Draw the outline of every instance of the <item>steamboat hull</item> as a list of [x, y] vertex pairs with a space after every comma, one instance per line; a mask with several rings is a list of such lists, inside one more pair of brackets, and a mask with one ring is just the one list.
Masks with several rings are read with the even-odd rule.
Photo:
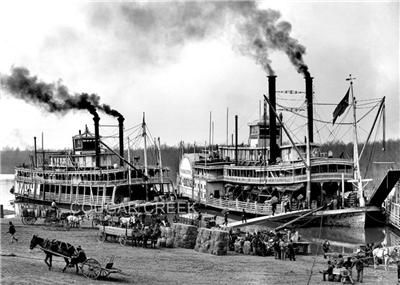
[[[311, 227], [320, 226], [356, 228], [378, 227], [386, 225], [386, 216], [380, 207], [372, 206], [367, 206], [365, 207], [351, 208], [331, 210], [322, 210], [303, 218], [292, 224], [294, 227]], [[277, 210], [277, 214], [273, 216], [270, 214], [266, 215], [262, 208], [260, 212], [251, 211], [251, 209], [246, 210], [246, 217], [250, 218], [247, 223], [244, 223], [243, 226], [254, 225], [261, 225], [266, 222], [281, 223], [287, 223], [296, 218], [298, 218], [312, 210], [306, 210], [282, 212], [278, 206]], [[200, 203], [203, 208], [213, 210], [218, 212], [229, 211], [229, 217], [238, 218], [242, 215], [242, 209], [236, 209], [232, 207], [227, 207], [216, 205], [217, 204]], [[255, 217], [259, 217], [254, 222], [250, 219]]]

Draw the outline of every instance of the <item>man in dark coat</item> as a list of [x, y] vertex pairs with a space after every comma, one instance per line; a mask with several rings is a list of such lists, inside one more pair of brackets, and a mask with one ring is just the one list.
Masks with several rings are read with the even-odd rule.
[[75, 253], [71, 259], [71, 260], [70, 266], [76, 265], [76, 264], [84, 262], [87, 258], [85, 253], [82, 249], [81, 246], [78, 246]]
[[10, 233], [11, 236], [10, 241], [12, 244], [14, 241], [14, 239], [17, 243], [18, 241], [18, 240], [15, 236], [16, 231], [15, 227], [11, 221], [9, 223], [9, 231], [6, 233]]
[[352, 265], [356, 267], [357, 275], [357, 282], [363, 283], [363, 274], [364, 264], [362, 259], [361, 256], [358, 255], [356, 259]]
[[244, 207], [242, 210], [242, 223], [247, 223], [246, 213]]
[[290, 241], [288, 245], [288, 256], [290, 261], [294, 260], [293, 261], [297, 260], [295, 258], [295, 251], [294, 246], [292, 241]]

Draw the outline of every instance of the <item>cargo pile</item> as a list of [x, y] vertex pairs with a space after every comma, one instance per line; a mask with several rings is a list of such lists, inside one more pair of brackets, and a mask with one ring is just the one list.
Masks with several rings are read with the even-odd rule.
[[212, 254], [217, 255], [226, 255], [228, 250], [229, 234], [227, 231], [216, 230], [204, 228], [200, 228], [197, 236], [195, 248], [194, 249], [199, 252]]
[[196, 226], [189, 225], [177, 223], [174, 223], [172, 229], [174, 233], [174, 237], [173, 246], [183, 248], [192, 249], [195, 247], [198, 230]]
[[171, 248], [173, 247], [174, 235], [173, 229], [171, 227], [167, 227], [161, 226], [160, 228], [161, 232], [161, 235], [159, 239], [158, 237], [157, 243], [157, 247], [164, 247]]

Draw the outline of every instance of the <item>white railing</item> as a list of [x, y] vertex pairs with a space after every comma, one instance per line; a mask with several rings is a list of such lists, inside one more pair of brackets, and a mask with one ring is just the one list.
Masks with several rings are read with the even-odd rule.
[[387, 206], [388, 215], [388, 219], [389, 223], [390, 223], [397, 228], [400, 229], [400, 204], [393, 202], [390, 201]]
[[[205, 202], [209, 205], [225, 209], [239, 211], [241, 212], [243, 209], [248, 213], [267, 215], [272, 215], [272, 208], [271, 204], [264, 203], [250, 202], [245, 202], [237, 200], [227, 200], [220, 198], [221, 199], [213, 198], [208, 198]], [[280, 202], [277, 206], [275, 213], [278, 214], [282, 212], [281, 206]]]
[[[296, 183], [307, 182], [307, 175], [292, 175], [294, 176], [274, 177], [254, 177], [232, 176], [226, 176], [222, 179], [227, 182], [240, 183], [256, 184], [260, 184], [260, 182], [264, 183], [281, 184], [289, 184]], [[311, 173], [311, 179], [317, 182], [320, 180], [331, 180], [342, 181], [342, 173]], [[353, 177], [351, 173], [344, 173], [345, 180], [352, 179]]]
[[[24, 182], [35, 183], [33, 182], [44, 184], [68, 185], [78, 186], [111, 186], [124, 184], [128, 184], [128, 179], [111, 180], [107, 181], [103, 180], [102, 181], [90, 180], [66, 180], [48, 179], [44, 179], [40, 177], [34, 177], [36, 178], [28, 177], [23, 177], [19, 176], [15, 178], [17, 182]], [[151, 177], [146, 183], [161, 183], [159, 177]], [[135, 178], [131, 180], [131, 184], [141, 184], [145, 181], [141, 178]]]
[[[44, 192], [44, 201], [48, 201], [50, 202], [54, 200], [58, 203], [71, 203], [82, 205], [82, 204], [89, 205], [94, 205], [98, 206], [103, 204], [103, 196], [98, 196], [94, 195], [94, 196], [77, 194], [68, 194], [62, 193], [60, 194], [52, 192]], [[34, 196], [33, 192], [26, 193], [20, 194], [25, 197], [43, 200], [43, 192], [39, 197], [38, 195]], [[111, 203], [112, 197], [108, 196], [104, 196], [104, 204]]]

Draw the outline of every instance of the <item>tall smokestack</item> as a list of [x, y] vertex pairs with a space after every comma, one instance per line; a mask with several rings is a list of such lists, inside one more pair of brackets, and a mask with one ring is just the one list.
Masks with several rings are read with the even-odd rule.
[[37, 144], [36, 135], [34, 138], [34, 166], [36, 169], [37, 165]]
[[272, 109], [276, 110], [276, 76], [272, 75], [270, 75], [271, 76], [268, 76], [269, 99], [270, 103], [269, 110], [270, 119], [269, 122], [269, 128], [270, 150], [270, 164], [274, 164], [276, 163], [276, 159], [278, 155], [279, 150], [277, 145], [276, 142], [277, 133], [276, 126], [276, 117], [275, 113]]
[[95, 147], [96, 163], [96, 167], [99, 168], [101, 167], [100, 160], [100, 145], [99, 139], [100, 141], [99, 132], [99, 123], [100, 119], [97, 113], [94, 113], [94, 117], [93, 118], [94, 122], [95, 136]]
[[307, 125], [308, 126], [307, 130], [310, 143], [313, 143], [313, 79], [309, 74], [305, 76], [305, 87], [307, 106], [307, 116], [308, 120]]
[[[123, 131], [124, 127], [123, 121], [124, 123], [124, 118], [122, 115], [118, 117], [119, 127], [119, 144], [120, 156], [123, 157], [124, 157], [124, 135]], [[123, 159], [120, 159], [120, 166], [123, 166], [124, 164], [124, 163]]]
[[238, 165], [238, 115], [235, 115], [235, 164]]

